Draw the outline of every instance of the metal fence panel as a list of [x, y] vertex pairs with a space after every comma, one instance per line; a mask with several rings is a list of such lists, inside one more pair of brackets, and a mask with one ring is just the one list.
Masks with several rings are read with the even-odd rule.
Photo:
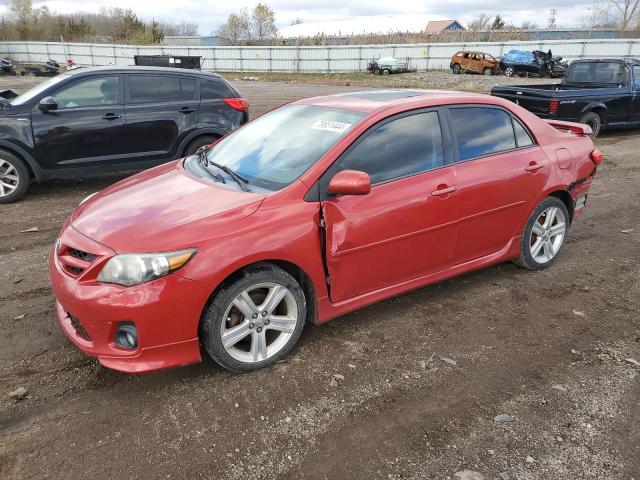
[[364, 71], [369, 60], [389, 56], [409, 60], [410, 67], [418, 70], [439, 69], [448, 69], [451, 56], [461, 50], [479, 50], [498, 57], [513, 49], [524, 50], [552, 50], [553, 54], [562, 56], [568, 60], [584, 58], [620, 58], [628, 56], [640, 57], [640, 39], [605, 40], [557, 40], [535, 41], [443, 43], [406, 45], [371, 45], [278, 47], [274, 46], [237, 47], [175, 46], [142, 46], [75, 43], [19, 42], [0, 42], [0, 54], [22, 63], [45, 63], [50, 57], [62, 64], [70, 57], [79, 65], [86, 66], [113, 65], [133, 65], [136, 54], [152, 55], [201, 56], [202, 69], [216, 71], [232, 71], [333, 72]]

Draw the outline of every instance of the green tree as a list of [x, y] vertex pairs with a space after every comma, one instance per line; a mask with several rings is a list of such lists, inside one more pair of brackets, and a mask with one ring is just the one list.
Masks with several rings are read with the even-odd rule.
[[262, 40], [268, 38], [275, 37], [278, 31], [275, 25], [275, 12], [265, 4], [259, 3], [254, 8], [251, 17], [251, 26], [255, 39]]
[[490, 29], [493, 30], [501, 30], [505, 27], [505, 23], [501, 16], [498, 13], [494, 19], [493, 23], [491, 25]]

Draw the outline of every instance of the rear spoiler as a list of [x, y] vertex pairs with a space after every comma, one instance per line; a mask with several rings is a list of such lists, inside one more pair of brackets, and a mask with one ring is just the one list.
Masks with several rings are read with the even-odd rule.
[[569, 132], [579, 136], [589, 136], [593, 133], [591, 127], [585, 124], [556, 120], [551, 120], [545, 119], [544, 121], [552, 127], [556, 129]]

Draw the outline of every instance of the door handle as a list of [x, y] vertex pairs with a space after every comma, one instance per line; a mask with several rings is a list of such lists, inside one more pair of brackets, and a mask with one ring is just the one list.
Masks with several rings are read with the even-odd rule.
[[542, 168], [544, 168], [544, 165], [533, 162], [532, 162], [527, 166], [526, 165], [525, 170], [529, 172], [534, 172]]
[[102, 119], [109, 120], [114, 120], [122, 117], [123, 116], [112, 113], [106, 113], [102, 118]]
[[430, 194], [433, 196], [440, 196], [449, 194], [454, 192], [457, 191], [457, 186], [452, 186], [448, 187], [443, 185], [439, 186], [437, 190], [435, 190]]
[[182, 113], [186, 114], [191, 113], [195, 111], [195, 108], [187, 107], [183, 107], [179, 109], [179, 112]]

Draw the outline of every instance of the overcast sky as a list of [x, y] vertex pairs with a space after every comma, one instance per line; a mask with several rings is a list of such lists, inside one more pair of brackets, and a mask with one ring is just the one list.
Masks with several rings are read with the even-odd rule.
[[[403, 14], [440, 15], [458, 20], [465, 24], [479, 14], [484, 13], [493, 16], [499, 13], [506, 21], [519, 24], [525, 21], [533, 21], [545, 27], [551, 8], [557, 8], [557, 25], [562, 26], [580, 26], [594, 2], [599, 0], [455, 0], [429, 2], [416, 0], [401, 0], [393, 2], [386, 0], [321, 0], [314, 2], [304, 2], [289, 0], [261, 0], [276, 12], [276, 22], [278, 27], [289, 25], [295, 18], [301, 18], [306, 21], [319, 21], [350, 18], [355, 16]], [[201, 34], [208, 34], [216, 30], [229, 14], [243, 7], [252, 7], [257, 1], [236, 0], [232, 1], [174, 0], [133, 0], [129, 1], [105, 0], [62, 0], [40, 1], [34, 0], [34, 6], [48, 5], [52, 12], [69, 12], [78, 11], [97, 12], [101, 6], [131, 7], [138, 15], [146, 19], [155, 18], [159, 20], [175, 22], [185, 21], [199, 24]], [[0, 15], [7, 12], [10, 0], [0, 0]]]

